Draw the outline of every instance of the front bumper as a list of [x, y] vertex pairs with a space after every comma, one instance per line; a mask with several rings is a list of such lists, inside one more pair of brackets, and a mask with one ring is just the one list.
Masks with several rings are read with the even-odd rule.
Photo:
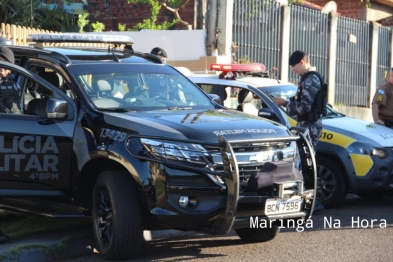
[[[212, 234], [226, 234], [233, 228], [250, 227], [250, 217], [258, 217], [258, 219], [309, 219], [312, 215], [316, 193], [316, 165], [312, 147], [307, 139], [307, 130], [300, 128], [292, 128], [297, 135], [286, 137], [251, 140], [245, 140], [227, 141], [224, 137], [220, 137], [218, 142], [224, 170], [217, 171], [192, 167], [176, 162], [163, 162], [161, 166], [161, 177], [166, 177], [165, 190], [157, 190], [153, 203], [150, 207], [150, 212], [158, 221], [158, 225], [162, 228], [169, 228], [200, 231]], [[244, 191], [242, 183], [239, 178], [239, 165], [232, 145], [273, 142], [271, 141], [296, 141], [302, 161], [302, 167], [304, 181], [293, 181], [277, 182], [272, 185], [269, 194], [249, 193]], [[287, 200], [294, 197], [302, 199], [300, 210], [289, 212], [280, 212], [267, 215], [264, 208], [268, 199]], [[225, 185], [214, 184], [209, 178], [211, 184], [205, 183], [200, 179], [209, 175], [220, 176]], [[179, 199], [185, 196], [194, 200], [197, 204], [188, 208], [179, 206]], [[182, 173], [172, 183], [176, 173]], [[190, 181], [195, 181], [194, 185]], [[160, 191], [161, 195], [156, 194]]]
[[361, 156], [369, 158], [369, 159], [361, 161], [354, 161], [355, 157], [353, 155], [351, 156], [355, 169], [360, 166], [365, 167], [369, 161], [372, 164], [368, 171], [363, 175], [359, 175], [360, 172], [356, 172], [357, 176], [355, 178], [355, 186], [351, 188], [353, 188], [353, 193], [363, 193], [380, 191], [390, 191], [393, 187], [393, 150], [389, 149], [388, 157], [381, 159], [376, 156]]

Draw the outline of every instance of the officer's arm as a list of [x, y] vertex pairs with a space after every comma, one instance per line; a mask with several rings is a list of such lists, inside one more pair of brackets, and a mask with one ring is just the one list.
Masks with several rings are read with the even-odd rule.
[[374, 123], [380, 124], [379, 123], [379, 105], [377, 103], [373, 103], [372, 106], [372, 115]]

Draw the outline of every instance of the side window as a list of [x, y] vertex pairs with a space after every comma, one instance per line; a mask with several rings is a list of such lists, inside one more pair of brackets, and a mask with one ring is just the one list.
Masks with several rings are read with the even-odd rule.
[[68, 96], [74, 100], [75, 96], [67, 83], [64, 79], [61, 73], [58, 72], [52, 68], [36, 65], [29, 68], [29, 70], [30, 70], [38, 75], [59, 89]]
[[45, 117], [46, 115], [46, 102], [52, 95], [52, 91], [46, 87], [41, 85], [37, 82], [22, 73], [10, 70], [2, 70], [3, 74], [3, 79], [0, 83], [0, 114], [30, 115], [37, 115]]
[[21, 89], [20, 104], [21, 104], [20, 108], [21, 114], [38, 116], [42, 117], [46, 117], [46, 106], [48, 99], [52, 97], [52, 91], [46, 87], [31, 79], [26, 79], [25, 77], [24, 81], [21, 81]]
[[221, 100], [223, 105], [229, 108], [233, 108], [232, 105], [231, 99], [229, 99], [231, 95], [230, 94], [230, 87], [226, 87], [222, 85], [201, 84], [200, 84], [200, 86], [204, 91], [205, 93], [210, 94], [215, 94], [219, 96], [220, 96]]

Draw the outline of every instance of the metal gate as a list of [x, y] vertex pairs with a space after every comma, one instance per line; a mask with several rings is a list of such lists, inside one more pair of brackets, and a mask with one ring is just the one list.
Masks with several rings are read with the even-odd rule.
[[280, 4], [273, 1], [247, 0], [234, 0], [233, 17], [233, 62], [242, 63], [256, 62], [263, 63], [270, 72], [272, 77], [280, 78], [277, 70], [280, 66], [281, 40], [281, 8]]
[[[291, 33], [289, 49], [289, 55], [296, 50], [302, 50], [309, 54], [311, 65], [316, 67], [316, 70], [327, 79], [328, 68], [329, 24], [329, 18], [328, 14], [324, 14], [319, 11], [295, 5], [291, 5], [291, 21], [290, 25], [291, 29]], [[294, 82], [298, 82], [298, 77], [289, 69], [289, 81]]]
[[386, 27], [381, 26], [379, 27], [378, 42], [378, 53], [377, 62], [376, 87], [377, 87], [387, 82], [387, 75], [389, 71], [390, 67], [390, 59], [391, 55], [392, 55], [390, 51], [391, 41], [391, 29]]
[[340, 16], [338, 17], [337, 40], [336, 72], [335, 95], [335, 103], [344, 106], [350, 106], [367, 107], [369, 103], [369, 86], [368, 88], [370, 67], [369, 63], [370, 55], [370, 24], [364, 21], [352, 19]]

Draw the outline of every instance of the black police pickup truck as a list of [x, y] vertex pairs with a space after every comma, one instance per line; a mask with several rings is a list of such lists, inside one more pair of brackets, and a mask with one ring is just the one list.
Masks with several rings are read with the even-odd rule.
[[[11, 70], [10, 78], [1, 82], [0, 116], [1, 120], [0, 135], [0, 208], [34, 213], [54, 217], [75, 217], [92, 216], [97, 246], [105, 258], [111, 260], [132, 258], [137, 256], [143, 241], [143, 230], [173, 229], [197, 231], [224, 235], [234, 228], [242, 240], [249, 242], [269, 241], [275, 237], [284, 221], [294, 220], [303, 222], [312, 216], [316, 183], [315, 159], [305, 131], [297, 129], [289, 130], [283, 125], [222, 107], [216, 102], [217, 97], [207, 95], [197, 86], [168, 64], [164, 64], [158, 57], [145, 53], [134, 52], [131, 38], [126, 36], [108, 36], [93, 34], [33, 34], [27, 38], [34, 46], [10, 46], [15, 55], [16, 65], [0, 61], [0, 67]], [[6, 110], [10, 98], [17, 102], [18, 110]], [[86, 43], [100, 43], [104, 48], [83, 47]], [[67, 47], [56, 47], [67, 42]]]

